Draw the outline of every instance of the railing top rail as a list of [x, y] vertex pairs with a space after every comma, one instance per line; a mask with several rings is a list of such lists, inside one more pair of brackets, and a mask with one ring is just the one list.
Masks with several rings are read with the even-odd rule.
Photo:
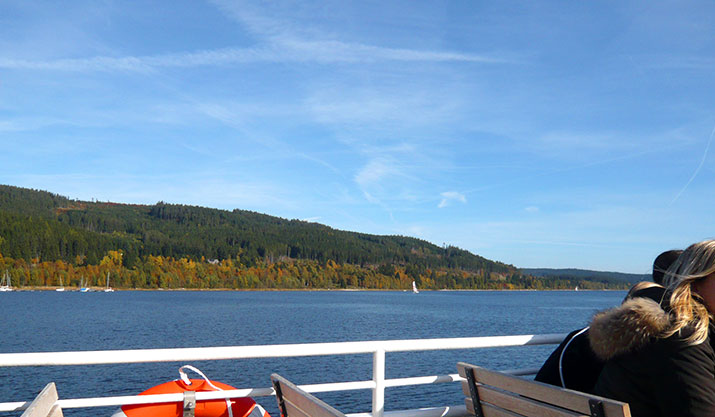
[[481, 348], [551, 344], [560, 343], [567, 334], [541, 334], [535, 335], [491, 336], [481, 337], [395, 340], [271, 345], [213, 347], [152, 349], [58, 352], [8, 353], [0, 354], [0, 367], [114, 364], [123, 363], [169, 362], [260, 358], [313, 356], [356, 354], [372, 353], [378, 350], [389, 352]]

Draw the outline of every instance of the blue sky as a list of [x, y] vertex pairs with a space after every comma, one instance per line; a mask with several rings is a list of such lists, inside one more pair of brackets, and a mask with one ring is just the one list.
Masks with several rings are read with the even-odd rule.
[[314, 221], [344, 230], [420, 237], [439, 245], [448, 243], [518, 267], [566, 267], [646, 273], [657, 253], [715, 236], [715, 117], [715, 3], [708, 1], [515, 2], [355, 1], [88, 1], [54, 2], [10, 0], [0, 4], [0, 183], [51, 191], [75, 199], [150, 204], [160, 201], [228, 209], [240, 208], [288, 218]]

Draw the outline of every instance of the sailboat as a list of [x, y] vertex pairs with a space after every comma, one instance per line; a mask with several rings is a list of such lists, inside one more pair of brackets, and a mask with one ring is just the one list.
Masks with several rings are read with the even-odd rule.
[[418, 288], [417, 290], [416, 282], [414, 280], [412, 283], [412, 289], [413, 293], [418, 294], [419, 292]]
[[65, 290], [65, 289], [63, 285], [62, 277], [60, 277], [60, 287], [55, 289], [55, 291], [60, 292], [64, 292]]
[[84, 277], [82, 277], [81, 280], [79, 292], [89, 292], [89, 288], [84, 285], [86, 285], [85, 282]]
[[6, 270], [3, 277], [3, 284], [0, 288], [0, 292], [6, 292], [13, 291], [11, 284], [11, 281], [9, 273]]
[[104, 292], [114, 292], [114, 289], [109, 286], [109, 277], [110, 273], [108, 271], [106, 281], [106, 289], [105, 287]]

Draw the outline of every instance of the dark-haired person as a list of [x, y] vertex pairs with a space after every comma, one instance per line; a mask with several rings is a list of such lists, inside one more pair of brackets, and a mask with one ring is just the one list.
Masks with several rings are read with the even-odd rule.
[[682, 254], [683, 250], [676, 250], [672, 250], [666, 251], [657, 256], [653, 263], [652, 278], [654, 282], [658, 284], [663, 285], [663, 281], [664, 275], [667, 270], [681, 254]]
[[[589, 341], [589, 326], [569, 333], [562, 343], [556, 348], [542, 366], [535, 377], [536, 381], [584, 392], [592, 392], [605, 361], [597, 357], [591, 348]], [[677, 258], [682, 250], [669, 250], [658, 255], [655, 259], [652, 272], [653, 282], [642, 281], [636, 284], [631, 288], [624, 301], [634, 297], [643, 297], [650, 298], [658, 302], [662, 299], [665, 291], [661, 285], [663, 273]]]
[[629, 403], [632, 417], [682, 416], [687, 417], [715, 416], [715, 352], [712, 345], [715, 328], [712, 318], [715, 311], [715, 239], [692, 244], [682, 253], [665, 274], [666, 295], [660, 303], [641, 297], [630, 299], [620, 306], [596, 315], [590, 326], [589, 337], [593, 350], [605, 364], [594, 388], [595, 394]]

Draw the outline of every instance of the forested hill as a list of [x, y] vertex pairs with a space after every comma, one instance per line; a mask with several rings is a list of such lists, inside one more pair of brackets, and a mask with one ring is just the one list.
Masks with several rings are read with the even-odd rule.
[[614, 272], [599, 271], [576, 269], [571, 268], [563, 269], [535, 268], [522, 268], [521, 272], [530, 276], [558, 279], [574, 279], [597, 280], [601, 280], [605, 282], [624, 282], [632, 284], [642, 281], [648, 281], [652, 280], [651, 274], [638, 274]]
[[[158, 288], [409, 288], [413, 279], [422, 288], [512, 288], [573, 287], [577, 281], [544, 279], [524, 275], [513, 266], [489, 260], [453, 246], [440, 247], [423, 240], [401, 236], [381, 236], [337, 230], [323, 225], [297, 220], [289, 220], [244, 210], [230, 211], [174, 204], [136, 205], [72, 200], [49, 192], [0, 185], [0, 267], [9, 271], [16, 285], [55, 286], [60, 281], [71, 286], [86, 278], [94, 286], [103, 285], [109, 273], [116, 287]], [[593, 287], [603, 288], [605, 284], [597, 281]]]
[[138, 259], [150, 255], [198, 260], [202, 258], [219, 260], [239, 257], [243, 263], [250, 266], [264, 259], [271, 262], [287, 258], [362, 265], [377, 264], [405, 264], [433, 268], [444, 267], [474, 271], [483, 270], [505, 272], [513, 271], [514, 267], [489, 260], [454, 247], [443, 248], [419, 239], [400, 236], [381, 236], [341, 231], [320, 224], [280, 218], [243, 210], [228, 211], [192, 206], [158, 203], [152, 206], [76, 201], [47, 192], [0, 185], [0, 253], [13, 258], [73, 261], [79, 256], [92, 265], [101, 260], [108, 250], [120, 250], [124, 253], [123, 264], [131, 268]]

